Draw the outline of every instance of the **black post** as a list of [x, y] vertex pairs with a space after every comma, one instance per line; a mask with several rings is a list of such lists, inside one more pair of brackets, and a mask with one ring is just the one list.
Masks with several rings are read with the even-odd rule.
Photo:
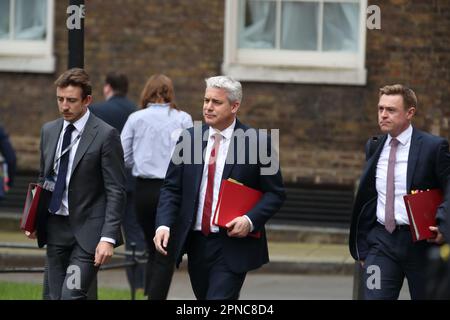
[[67, 8], [67, 12], [68, 16], [66, 25], [68, 29], [68, 68], [75, 68], [73, 67], [84, 68], [84, 15], [85, 11], [84, 0], [69, 0], [69, 7]]
[[[84, 30], [85, 4], [85, 0], [69, 0], [69, 6], [66, 11], [68, 16], [67, 18], [66, 25], [68, 29], [68, 69], [77, 67], [80, 68], [84, 68]], [[97, 300], [98, 296], [97, 292], [98, 286], [97, 276], [96, 276], [88, 292], [87, 300]]]

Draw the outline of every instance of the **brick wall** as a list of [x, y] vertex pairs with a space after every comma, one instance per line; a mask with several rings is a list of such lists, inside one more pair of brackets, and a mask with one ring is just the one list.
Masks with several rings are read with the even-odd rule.
[[[259, 83], [245, 82], [243, 104], [240, 110], [240, 119], [250, 125], [263, 128], [280, 128], [280, 155], [285, 180], [293, 182], [312, 181], [318, 183], [352, 183], [358, 178], [364, 159], [363, 148], [368, 136], [378, 133], [376, 119], [377, 90], [383, 84], [400, 82], [409, 85], [416, 91], [419, 101], [419, 113], [414, 123], [419, 128], [450, 138], [449, 120], [450, 116], [450, 2], [445, 0], [424, 1], [412, 0], [368, 1], [381, 7], [381, 30], [367, 30], [366, 66], [368, 70], [367, 86], [347, 86]], [[164, 73], [173, 78], [178, 102], [181, 108], [191, 113], [194, 119], [200, 120], [205, 77], [220, 74], [223, 47], [224, 1], [198, 0], [194, 1], [164, 0], [153, 1], [139, 0], [129, 1], [111, 0], [107, 1], [87, 1], [85, 57], [85, 67], [91, 75], [94, 86], [94, 100], [102, 100], [101, 94], [103, 74], [114, 69], [127, 73], [130, 79], [129, 97], [137, 102], [141, 90], [148, 76], [157, 72]], [[10, 133], [17, 148], [21, 168], [37, 168], [39, 131], [42, 124], [57, 117], [53, 81], [67, 66], [67, 32], [65, 28], [65, 1], [55, 1], [55, 47], [57, 59], [57, 72], [53, 75], [0, 73], [0, 89], [2, 100], [0, 104], [1, 121]]]

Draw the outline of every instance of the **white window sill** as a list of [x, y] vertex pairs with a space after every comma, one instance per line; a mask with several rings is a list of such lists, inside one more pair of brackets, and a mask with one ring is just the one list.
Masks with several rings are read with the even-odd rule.
[[367, 70], [363, 68], [361, 69], [319, 68], [313, 67], [309, 68], [291, 67], [255, 66], [239, 64], [222, 64], [222, 70], [223, 74], [229, 75], [237, 80], [242, 81], [267, 82], [297, 83], [320, 84], [358, 85], [366, 85], [367, 79]]
[[55, 73], [55, 58], [52, 54], [51, 56], [0, 56], [0, 72], [19, 72], [42, 73]]

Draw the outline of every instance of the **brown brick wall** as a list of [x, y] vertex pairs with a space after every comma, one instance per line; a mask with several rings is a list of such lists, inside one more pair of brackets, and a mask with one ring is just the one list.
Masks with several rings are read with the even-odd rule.
[[[419, 114], [414, 123], [419, 128], [450, 138], [449, 120], [450, 116], [450, 2], [446, 0], [421, 1], [417, 0], [368, 1], [381, 7], [381, 30], [367, 30], [366, 64], [368, 71], [367, 86], [347, 86], [261, 83], [245, 82], [243, 103], [240, 113], [241, 120], [253, 126], [265, 128], [280, 128], [280, 153], [284, 176], [287, 181], [298, 182], [307, 181], [341, 183], [351, 183], [358, 178], [364, 159], [363, 150], [365, 142], [370, 135], [377, 134], [376, 109], [378, 88], [384, 84], [399, 82], [409, 85], [416, 91], [419, 101]], [[205, 77], [219, 74], [223, 53], [224, 1], [198, 0], [194, 1], [168, 0], [151, 1], [139, 0], [127, 1], [112, 0], [108, 1], [87, 1], [85, 67], [91, 75], [94, 86], [94, 100], [102, 100], [101, 93], [103, 74], [113, 68], [127, 73], [130, 79], [130, 98], [136, 101], [148, 76], [158, 71], [173, 78], [179, 106], [192, 114], [194, 119], [200, 120]], [[65, 28], [65, 1], [56, 1], [55, 49], [58, 61], [56, 75], [0, 73], [0, 89], [2, 100], [0, 105], [1, 119], [19, 150], [20, 167], [25, 168], [37, 168], [37, 153], [39, 130], [43, 123], [57, 116], [53, 80], [67, 66], [67, 32]]]

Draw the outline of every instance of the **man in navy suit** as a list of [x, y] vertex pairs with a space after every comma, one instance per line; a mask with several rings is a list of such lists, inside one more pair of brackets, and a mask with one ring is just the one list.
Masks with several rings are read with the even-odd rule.
[[[128, 90], [128, 79], [124, 74], [115, 72], [110, 72], [106, 75], [103, 89], [103, 93], [106, 101], [92, 105], [89, 108], [92, 113], [116, 129], [121, 133], [129, 115], [136, 110], [135, 104], [126, 97]], [[134, 188], [135, 182], [130, 170], [126, 168], [126, 174], [127, 178], [126, 185], [127, 196], [126, 205], [126, 209], [123, 221], [123, 229], [124, 233], [126, 250], [131, 251], [131, 243], [135, 243], [137, 251], [145, 251], [146, 247], [144, 235], [138, 223], [134, 209]], [[134, 276], [132, 272], [133, 267], [127, 267], [126, 271], [129, 284], [135, 289], [143, 289], [144, 285], [144, 281], [145, 265], [139, 264], [135, 269]], [[131, 257], [127, 255], [127, 260], [131, 261]]]
[[[360, 182], [354, 205], [351, 225], [349, 246], [353, 258], [359, 262], [363, 268], [364, 279], [364, 299], [397, 299], [405, 277], [408, 281], [409, 289], [412, 299], [425, 299], [427, 252], [430, 246], [450, 241], [450, 187], [450, 161], [449, 144], [445, 139], [420, 131], [410, 125], [417, 108], [417, 98], [412, 90], [400, 84], [386, 86], [380, 89], [378, 107], [378, 119], [380, 128], [384, 135], [369, 140], [366, 146], [366, 164]], [[429, 226], [436, 234], [436, 238], [426, 241], [413, 242], [409, 227], [409, 222], [403, 198], [404, 194], [410, 194], [412, 190], [425, 190], [441, 188], [444, 194], [444, 201], [437, 210], [437, 226]]]
[[[161, 190], [156, 219], [156, 233], [154, 241], [157, 250], [163, 254], [167, 254], [167, 250], [175, 250], [178, 266], [184, 253], [188, 254], [188, 269], [193, 290], [197, 299], [238, 299], [247, 272], [257, 268], [268, 262], [268, 251], [264, 225], [280, 208], [286, 196], [277, 159], [269, 163], [263, 160], [262, 154], [275, 155], [269, 136], [246, 126], [235, 118], [242, 99], [242, 88], [240, 83], [228, 77], [219, 76], [207, 79], [203, 107], [203, 114], [206, 125], [195, 126], [182, 134], [171, 161]], [[217, 203], [221, 180], [229, 178], [236, 180], [249, 187], [263, 191], [263, 196], [253, 209], [228, 223], [227, 229], [220, 229], [211, 222]], [[173, 227], [176, 238], [173, 247], [166, 248]], [[254, 231], [261, 231], [261, 238], [255, 238], [247, 235]], [[275, 170], [271, 170], [272, 163], [276, 161]]]
[[103, 94], [105, 98], [104, 102], [94, 104], [89, 107], [90, 111], [107, 123], [121, 132], [125, 123], [127, 120], [129, 115], [137, 110], [135, 104], [126, 97], [128, 90], [128, 79], [124, 74], [113, 72], [111, 72], [106, 75], [103, 90]]

